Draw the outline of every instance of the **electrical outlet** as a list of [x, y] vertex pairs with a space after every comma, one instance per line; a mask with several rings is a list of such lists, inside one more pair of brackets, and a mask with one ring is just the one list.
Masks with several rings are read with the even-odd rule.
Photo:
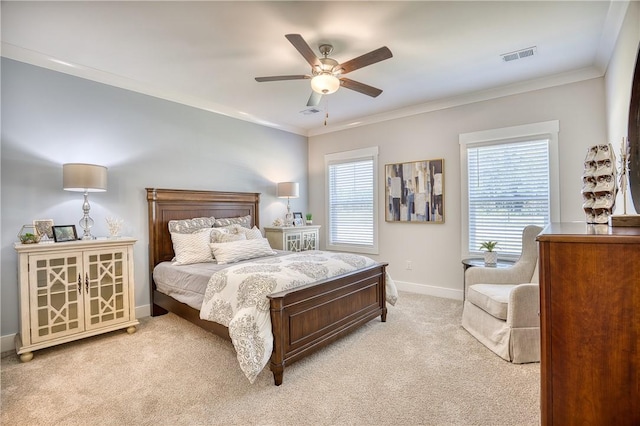
[[412, 270], [412, 261], [408, 260], [406, 262], [406, 269], [408, 270]]

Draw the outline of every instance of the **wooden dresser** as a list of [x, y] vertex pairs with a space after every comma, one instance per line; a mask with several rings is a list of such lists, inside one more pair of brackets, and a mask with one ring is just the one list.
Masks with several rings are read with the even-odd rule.
[[540, 258], [541, 350], [541, 425], [640, 425], [640, 382], [639, 378], [640, 350], [640, 228], [596, 226], [579, 223], [554, 223], [545, 228], [538, 237]]

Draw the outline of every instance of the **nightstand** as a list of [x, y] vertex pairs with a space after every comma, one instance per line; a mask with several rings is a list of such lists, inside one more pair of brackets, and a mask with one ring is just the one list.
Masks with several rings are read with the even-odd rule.
[[306, 226], [282, 227], [265, 227], [265, 235], [273, 249], [297, 252], [311, 250], [318, 250], [319, 246], [319, 235], [320, 225], [308, 225]]
[[116, 239], [104, 239], [38, 244], [14, 244], [20, 261], [18, 273], [20, 296], [20, 331], [16, 336], [16, 351], [22, 362], [30, 361], [34, 355], [32, 351], [120, 329], [127, 329], [128, 334], [135, 332], [138, 322], [135, 317], [133, 250], [135, 239], [123, 237]]

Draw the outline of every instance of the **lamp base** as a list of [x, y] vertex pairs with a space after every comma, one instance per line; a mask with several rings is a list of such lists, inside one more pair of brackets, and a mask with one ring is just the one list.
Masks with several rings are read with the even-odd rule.
[[94, 240], [96, 237], [92, 236], [90, 231], [94, 224], [93, 219], [89, 215], [90, 209], [90, 205], [88, 201], [88, 192], [84, 193], [83, 211], [84, 215], [79, 222], [80, 227], [83, 229], [83, 236], [79, 240]]

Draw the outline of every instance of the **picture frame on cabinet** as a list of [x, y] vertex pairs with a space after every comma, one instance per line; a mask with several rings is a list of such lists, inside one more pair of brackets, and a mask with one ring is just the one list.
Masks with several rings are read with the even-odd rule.
[[294, 212], [293, 215], [294, 219], [293, 220], [293, 225], [296, 226], [302, 226], [304, 223], [303, 219], [302, 212]]
[[61, 226], [52, 226], [54, 241], [57, 242], [61, 242], [74, 241], [78, 239], [76, 231], [75, 225], [65, 225]]
[[34, 220], [33, 225], [38, 236], [42, 238], [46, 237], [46, 239], [53, 240], [54, 237], [53, 230], [54, 221], [50, 219], [44, 219], [40, 220]]

